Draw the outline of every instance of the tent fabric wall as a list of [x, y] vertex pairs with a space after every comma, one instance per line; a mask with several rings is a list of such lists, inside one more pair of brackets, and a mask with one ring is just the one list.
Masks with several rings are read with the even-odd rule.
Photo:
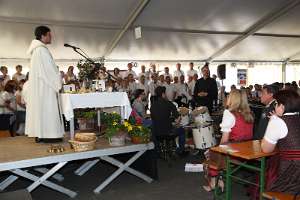
[[[126, 62], [137, 61], [140, 65], [145, 62], [147, 66], [153, 61], [160, 66], [168, 66], [173, 70], [177, 60], [185, 61], [182, 66], [187, 66], [189, 60], [201, 64], [212, 55], [240, 36], [244, 34], [247, 29], [274, 12], [275, 9], [282, 8], [289, 4], [294, 6], [259, 29], [253, 34], [239, 42], [212, 61], [221, 60], [229, 66], [231, 62], [244, 61], [270, 61], [269, 66], [272, 61], [287, 61], [300, 60], [300, 29], [299, 25], [300, 9], [300, 0], [206, 0], [189, 0], [185, 1], [175, 0], [150, 0], [125, 33], [112, 51], [106, 58], [111, 62], [107, 62], [108, 69], [117, 66], [122, 69], [126, 69]], [[25, 54], [33, 36], [33, 30], [38, 25], [45, 24], [49, 25], [53, 33], [53, 42], [49, 47], [62, 71], [69, 65], [75, 65], [81, 57], [69, 48], [65, 48], [62, 44], [67, 43], [81, 47], [91, 58], [98, 58], [102, 57], [114, 37], [124, 26], [130, 16], [141, 0], [67, 0], [61, 1], [29, 0], [25, 1], [11, 0], [0, 0], [0, 27], [1, 31], [0, 44], [0, 65], [6, 65], [10, 67], [9, 72], [13, 73], [15, 64], [22, 64], [27, 71], [29, 55]], [[256, 62], [256, 66], [248, 71], [259, 70], [264, 72], [268, 69], [275, 70], [275, 77], [281, 80], [281, 66], [268, 68], [264, 68], [262, 63]], [[288, 62], [287, 71], [287, 80], [299, 79], [298, 65], [291, 68]], [[142, 39], [135, 40], [133, 31], [135, 26], [142, 26]], [[228, 73], [232, 74], [236, 73], [236, 68], [228, 68]], [[215, 70], [218, 63], [211, 63], [211, 71]], [[236, 83], [235, 78], [231, 78], [232, 83]], [[267, 34], [267, 36], [260, 36], [256, 34]], [[249, 81], [252, 81], [250, 72]]]

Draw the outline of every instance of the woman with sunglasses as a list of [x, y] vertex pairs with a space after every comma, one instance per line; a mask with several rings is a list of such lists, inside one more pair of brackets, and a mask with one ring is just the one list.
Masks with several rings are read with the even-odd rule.
[[267, 190], [278, 192], [283, 192], [296, 195], [295, 194], [300, 191], [300, 114], [299, 116], [300, 108], [300, 97], [295, 91], [287, 90], [281, 90], [273, 96], [276, 100], [275, 111], [274, 115], [270, 119], [263, 139], [261, 143], [262, 150], [267, 153], [272, 152], [277, 148], [279, 152], [275, 162], [269, 162], [267, 170]]

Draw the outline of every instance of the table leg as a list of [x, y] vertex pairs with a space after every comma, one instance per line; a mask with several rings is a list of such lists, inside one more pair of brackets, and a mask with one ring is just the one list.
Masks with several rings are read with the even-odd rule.
[[70, 139], [73, 140], [74, 138], [74, 134], [75, 130], [74, 125], [74, 117], [70, 119]]
[[226, 200], [231, 200], [231, 189], [232, 191], [231, 184], [232, 184], [231, 181], [232, 181], [231, 178], [231, 172], [232, 174], [231, 170], [230, 157], [229, 155], [226, 155], [226, 189], [225, 187], [226, 191]]
[[[132, 168], [128, 167], [124, 169], [126, 170], [124, 171], [126, 171], [144, 180], [149, 183], [150, 183], [154, 180], [153, 179], [138, 171]], [[101, 156], [101, 159], [110, 163], [111, 164], [119, 167], [124, 165], [123, 163], [111, 157], [107, 156], [103, 156], [102, 158]]]
[[[60, 182], [62, 182], [64, 179], [63, 175], [62, 175], [58, 173], [57, 173], [53, 175], [52, 178]], [[39, 167], [41, 168], [34, 168], [34, 170], [43, 174], [45, 174], [50, 170], [44, 167]]]
[[94, 193], [100, 193], [101, 191], [102, 190], [118, 176], [130, 166], [133, 162], [139, 158], [146, 150], [143, 150], [138, 152], [124, 164], [120, 164], [118, 165], [119, 169], [116, 171], [110, 176], [101, 184], [95, 189], [94, 188]]
[[43, 185], [50, 188], [54, 190], [65, 194], [71, 197], [72, 198], [76, 196], [77, 194], [77, 193], [68, 189], [58, 185], [52, 182], [46, 180], [62, 166], [62, 163], [58, 163], [58, 164], [54, 166], [51, 170], [41, 177], [38, 177], [34, 175], [27, 172], [26, 170], [24, 171], [20, 169], [17, 169], [9, 170], [13, 173], [17, 175], [28, 179], [34, 181], [34, 183], [30, 185], [27, 189], [30, 192], [34, 189], [40, 185]]
[[97, 160], [93, 160], [85, 162], [84, 164], [77, 169], [74, 173], [79, 176], [81, 176], [85, 174], [86, 172], [100, 161], [100, 159], [95, 159]]
[[100, 114], [101, 110], [99, 109], [97, 109], [97, 125], [99, 130], [99, 134], [100, 134], [101, 128], [101, 112]]
[[18, 179], [18, 177], [13, 175], [10, 175], [10, 176], [5, 179], [5, 180], [0, 183], [0, 191], [3, 191], [5, 189], [14, 182]]
[[259, 197], [261, 197], [258, 199], [262, 200], [263, 198], [263, 194], [265, 186], [265, 159], [266, 161], [265, 157], [262, 157], [260, 160], [260, 185], [259, 183], [260, 191], [260, 195]]

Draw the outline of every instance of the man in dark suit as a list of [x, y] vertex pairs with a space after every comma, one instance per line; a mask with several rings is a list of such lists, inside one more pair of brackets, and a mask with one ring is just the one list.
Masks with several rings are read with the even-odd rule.
[[216, 80], [210, 77], [210, 73], [209, 68], [207, 63], [204, 67], [201, 68], [201, 72], [203, 76], [202, 78], [198, 79], [195, 85], [194, 92], [194, 96], [196, 104], [196, 106], [206, 106], [211, 114], [213, 107], [213, 103], [216, 99], [217, 101], [218, 94], [218, 90]]
[[261, 101], [264, 105], [266, 105], [262, 112], [258, 125], [254, 133], [253, 139], [257, 139], [259, 140], [263, 138], [269, 121], [270, 115], [271, 112], [274, 111], [276, 102], [274, 98], [273, 99], [273, 95], [277, 93], [279, 89], [278, 88], [277, 86], [272, 84], [273, 85], [265, 85], [262, 90]]
[[172, 133], [178, 136], [179, 138], [179, 148], [177, 149], [177, 153], [182, 154], [184, 153], [185, 137], [184, 129], [182, 128], [175, 128], [174, 130], [172, 123], [174, 120], [178, 123], [180, 119], [180, 116], [177, 110], [175, 105], [167, 99], [165, 92], [166, 92], [166, 88], [162, 86], [158, 86], [155, 90], [156, 98], [157, 98], [153, 103], [150, 110], [151, 112], [152, 125], [153, 141], [156, 142], [156, 137], [158, 136], [162, 136], [169, 135]]

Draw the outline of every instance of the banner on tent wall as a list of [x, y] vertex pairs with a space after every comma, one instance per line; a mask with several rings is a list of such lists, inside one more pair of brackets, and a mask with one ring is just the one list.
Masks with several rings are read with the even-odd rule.
[[245, 86], [247, 83], [247, 69], [237, 69], [237, 85]]

